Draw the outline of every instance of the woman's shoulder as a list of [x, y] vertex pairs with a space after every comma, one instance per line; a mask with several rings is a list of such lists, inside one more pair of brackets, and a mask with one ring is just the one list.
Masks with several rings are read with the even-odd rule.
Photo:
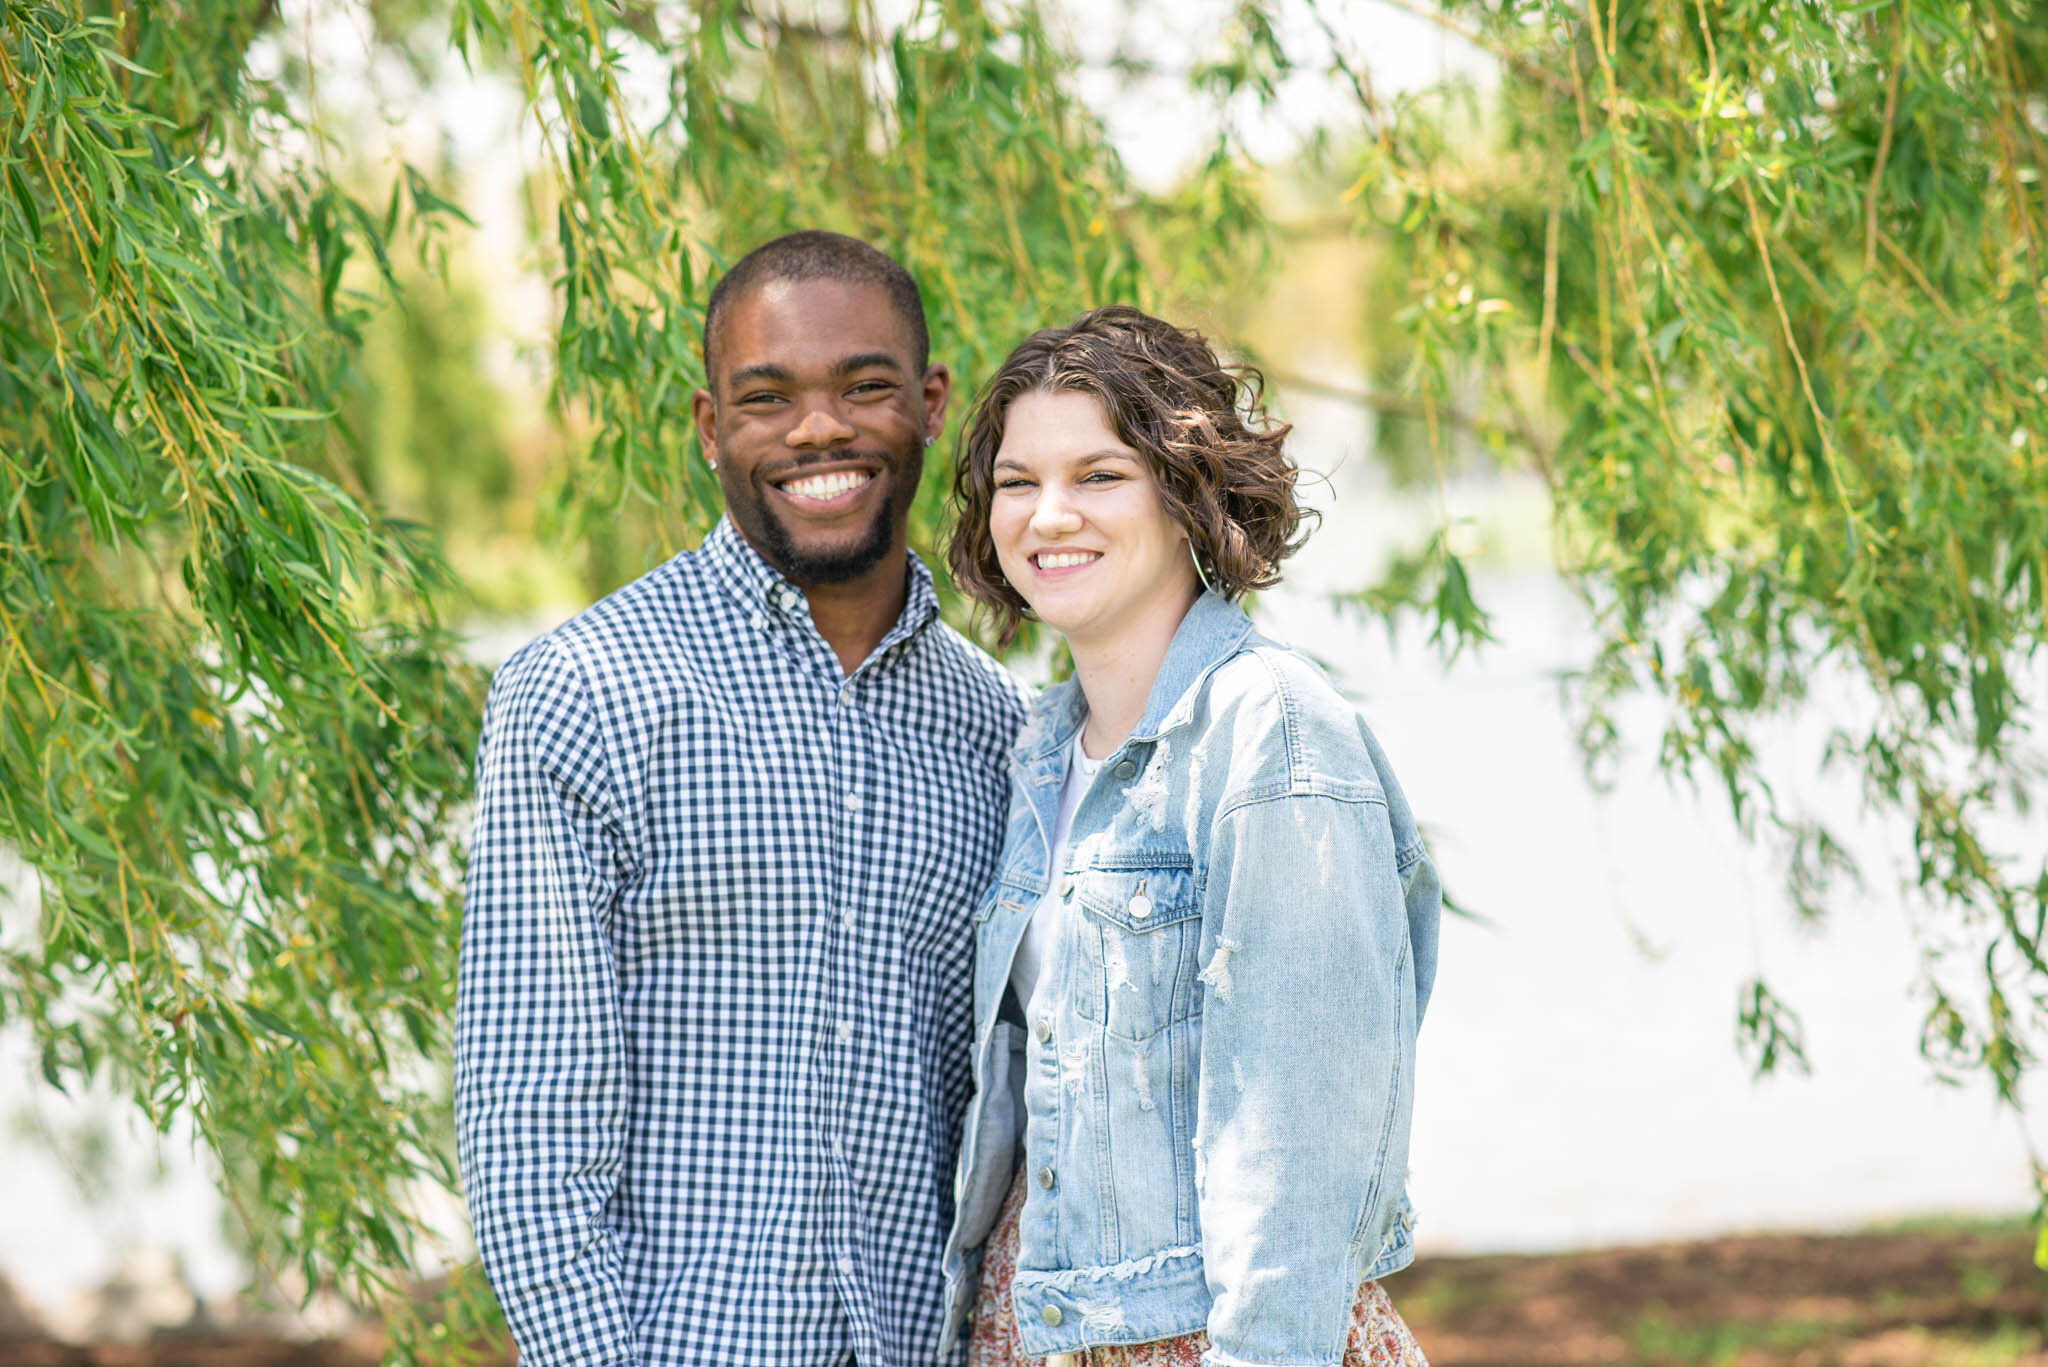
[[1228, 754], [1229, 787], [1240, 797], [1276, 796], [1291, 792], [1366, 797], [1378, 796], [1380, 785], [1363, 718], [1323, 667], [1301, 652], [1255, 633], [1209, 676], [1198, 717], [1203, 747]]

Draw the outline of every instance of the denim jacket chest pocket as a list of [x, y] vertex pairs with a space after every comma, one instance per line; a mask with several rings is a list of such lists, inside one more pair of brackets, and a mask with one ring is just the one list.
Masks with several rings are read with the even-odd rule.
[[1074, 875], [1077, 913], [1071, 922], [1076, 943], [1072, 1003], [1077, 1013], [1120, 1038], [1142, 1041], [1199, 1012], [1200, 992], [1196, 978], [1201, 924], [1199, 891], [1193, 872], [1188, 866], [1160, 863], [1137, 867], [1086, 870]]

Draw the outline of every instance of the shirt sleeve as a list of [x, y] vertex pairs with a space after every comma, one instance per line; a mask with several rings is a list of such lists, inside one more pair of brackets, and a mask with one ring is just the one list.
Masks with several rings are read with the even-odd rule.
[[1243, 1364], [1338, 1364], [1343, 1358], [1358, 1284], [1381, 1245], [1405, 1184], [1418, 1010], [1406, 894], [1385, 802], [1374, 798], [1298, 792], [1241, 805], [1220, 818], [1211, 835], [1201, 979], [1205, 987], [1196, 1133], [1199, 1211], [1204, 1265], [1211, 1297], [1209, 1367]]
[[628, 1086], [616, 967], [607, 930], [628, 866], [616, 799], [589, 691], [553, 642], [543, 639], [517, 654], [497, 673], [487, 706], [478, 763], [476, 817], [467, 872], [459, 970], [454, 1094], [459, 1162], [480, 1255], [527, 1367], [604, 1367], [637, 1361], [638, 1349], [621, 1287], [620, 1244], [605, 1215], [621, 1171], [628, 1117]]

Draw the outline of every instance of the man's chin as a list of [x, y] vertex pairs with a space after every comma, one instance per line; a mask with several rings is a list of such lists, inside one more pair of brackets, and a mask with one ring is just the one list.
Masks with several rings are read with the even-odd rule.
[[792, 581], [811, 584], [843, 583], [868, 573], [886, 558], [893, 543], [892, 528], [886, 512], [854, 535], [831, 538], [797, 536], [772, 513], [767, 517], [769, 546], [764, 548], [768, 558]]

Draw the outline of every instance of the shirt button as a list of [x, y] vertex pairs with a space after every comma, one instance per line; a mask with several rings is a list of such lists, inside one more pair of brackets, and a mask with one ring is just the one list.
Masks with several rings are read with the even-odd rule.
[[1050, 1019], [1042, 1018], [1037, 1023], [1035, 1029], [1035, 1036], [1041, 1044], [1047, 1043], [1052, 1039], [1053, 1029]]
[[862, 805], [862, 800], [858, 793], [847, 793], [844, 799], [844, 806], [849, 811], [859, 811]]
[[1055, 1186], [1055, 1175], [1053, 1169], [1049, 1166], [1043, 1166], [1038, 1171], [1037, 1178], [1041, 1188], [1049, 1190]]
[[855, 1033], [855, 1023], [849, 1020], [843, 1020], [837, 1023], [837, 1033], [839, 1040], [843, 1043], [851, 1042]]
[[1044, 1323], [1050, 1327], [1057, 1327], [1061, 1324], [1063, 1316], [1059, 1306], [1049, 1304], [1042, 1308], [1041, 1317]]
[[768, 624], [765, 614], [756, 611], [748, 619], [750, 627], [757, 631], [764, 630]]
[[853, 911], [849, 910], [842, 913], [840, 920], [843, 927], [847, 930], [853, 930], [856, 925], [856, 916]]
[[1128, 780], [1136, 776], [1138, 769], [1136, 762], [1130, 759], [1125, 759], [1117, 765], [1114, 771], [1116, 778]]
[[853, 1260], [849, 1257], [841, 1257], [836, 1264], [838, 1272], [842, 1275], [850, 1277], [854, 1274], [855, 1266]]

